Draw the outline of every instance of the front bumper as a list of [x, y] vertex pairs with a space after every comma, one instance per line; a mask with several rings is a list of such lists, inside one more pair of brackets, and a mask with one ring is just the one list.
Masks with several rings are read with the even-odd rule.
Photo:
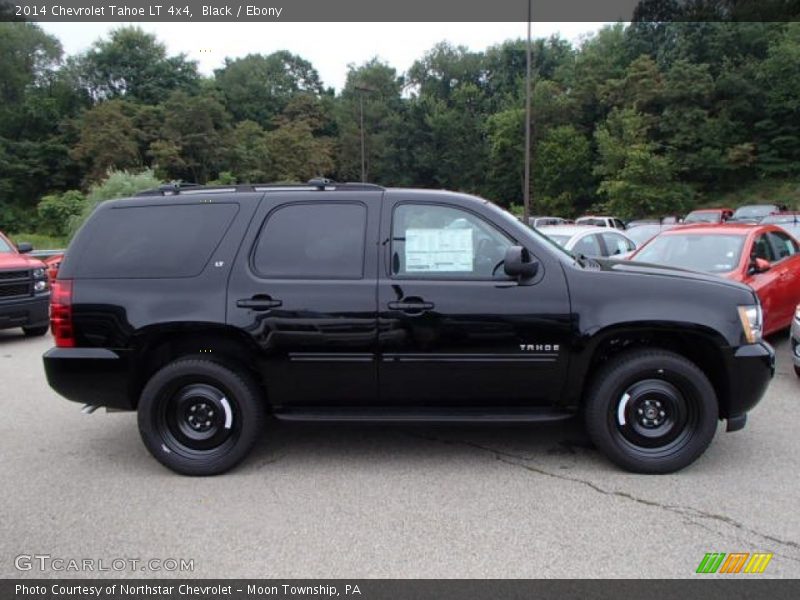
[[0, 300], [0, 329], [19, 327], [37, 327], [49, 325], [49, 310], [50, 292], [40, 294], [12, 300]]
[[43, 357], [45, 373], [49, 384], [57, 393], [71, 401], [126, 410], [134, 410], [134, 404], [128, 392], [128, 382], [130, 378], [130, 363], [126, 354], [101, 348], [61, 348], [55, 347], [46, 352]]
[[729, 430], [736, 430], [744, 426], [746, 413], [752, 409], [760, 400], [765, 392], [771, 379], [775, 372], [775, 352], [771, 345], [764, 341], [753, 344], [741, 346], [732, 350], [727, 360], [727, 370], [729, 377], [729, 385], [728, 396], [723, 417], [727, 418], [729, 423]]

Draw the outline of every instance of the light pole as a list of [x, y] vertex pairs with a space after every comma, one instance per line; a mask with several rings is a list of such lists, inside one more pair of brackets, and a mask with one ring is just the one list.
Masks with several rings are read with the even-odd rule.
[[361, 156], [361, 181], [366, 183], [365, 141], [364, 120], [364, 94], [376, 91], [376, 89], [363, 84], [356, 84], [355, 89], [360, 92], [359, 96], [360, 100], [360, 134]]
[[532, 0], [528, 0], [527, 34], [526, 55], [526, 89], [525, 112], [525, 130], [524, 175], [523, 206], [523, 219], [526, 226], [529, 222], [530, 212], [531, 208], [530, 203], [531, 138], [531, 31], [532, 9]]

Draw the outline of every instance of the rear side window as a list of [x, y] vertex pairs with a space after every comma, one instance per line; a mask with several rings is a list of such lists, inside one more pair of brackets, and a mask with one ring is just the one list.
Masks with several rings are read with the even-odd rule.
[[776, 260], [780, 260], [794, 255], [798, 253], [798, 248], [796, 242], [790, 238], [790, 236], [782, 232], [776, 232], [772, 231], [767, 234], [772, 244]]
[[75, 263], [76, 276], [83, 278], [177, 278], [199, 276], [233, 220], [239, 208], [236, 203], [199, 203], [115, 208], [97, 212], [87, 225], [87, 231], [82, 232], [80, 253]]
[[253, 267], [257, 274], [263, 278], [310, 279], [359, 279], [363, 278], [367, 209], [362, 203], [300, 203], [284, 205], [271, 213], [263, 226], [258, 238], [253, 256]]
[[604, 233], [603, 238], [608, 254], [612, 256], [615, 255], [624, 254], [632, 250], [631, 244], [627, 239], [620, 235], [612, 233]]
[[577, 241], [573, 248], [573, 252], [577, 254], [582, 254], [591, 257], [602, 256], [602, 250], [600, 246], [598, 235], [593, 234], [591, 235], [586, 235]]

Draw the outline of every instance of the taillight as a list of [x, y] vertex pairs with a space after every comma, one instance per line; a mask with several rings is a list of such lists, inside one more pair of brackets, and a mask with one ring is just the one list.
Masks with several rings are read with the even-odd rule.
[[72, 319], [72, 280], [57, 279], [53, 283], [51, 295], [50, 317], [51, 329], [57, 347], [74, 347], [75, 343]]

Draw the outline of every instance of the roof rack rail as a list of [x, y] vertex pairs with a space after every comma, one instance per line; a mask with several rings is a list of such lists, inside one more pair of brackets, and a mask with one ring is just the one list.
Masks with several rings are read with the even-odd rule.
[[340, 190], [357, 191], [384, 190], [385, 188], [376, 184], [356, 182], [339, 183], [329, 179], [320, 177], [311, 179], [306, 183], [284, 183], [213, 185], [207, 185], [192, 183], [175, 182], [139, 192], [135, 196], [160, 196], [189, 194], [253, 192], [314, 191], [333, 191]]

